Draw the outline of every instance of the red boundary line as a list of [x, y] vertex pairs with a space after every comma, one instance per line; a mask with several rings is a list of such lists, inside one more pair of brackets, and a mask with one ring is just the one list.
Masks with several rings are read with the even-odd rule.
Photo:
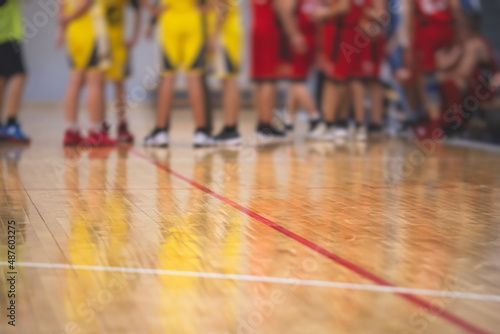
[[[182, 180], [229, 205], [252, 218], [295, 240], [300, 243], [342, 266], [375, 283], [382, 286], [397, 287], [397, 286], [354, 264], [310, 241], [260, 215], [217, 193], [194, 181], [189, 179], [165, 166], [155, 161], [149, 157], [131, 148], [130, 151], [137, 156], [143, 158], [157, 167]], [[425, 309], [429, 312], [434, 314], [471, 333], [480, 334], [488, 334], [488, 332], [470, 323], [465, 320], [446, 311], [421, 298], [409, 293], [397, 292], [393, 292], [410, 302]]]

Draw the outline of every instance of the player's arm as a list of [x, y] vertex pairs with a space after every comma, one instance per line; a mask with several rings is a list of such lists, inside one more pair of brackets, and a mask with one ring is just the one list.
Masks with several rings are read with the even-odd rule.
[[81, 0], [80, 2], [73, 13], [69, 14], [64, 14], [64, 11], [62, 6], [61, 6], [59, 14], [59, 21], [60, 25], [65, 26], [72, 21], [78, 18], [87, 12], [93, 4], [95, 0]]
[[466, 21], [463, 10], [460, 0], [450, 0], [450, 9], [456, 25], [458, 36], [461, 42], [465, 41], [464, 40], [465, 31], [466, 27]]
[[330, 2], [327, 7], [319, 7], [315, 9], [311, 15], [312, 19], [319, 22], [332, 18], [344, 15], [348, 13], [351, 9], [351, 0], [339, 0], [334, 2]]
[[283, 28], [287, 35], [293, 49], [299, 53], [303, 53], [307, 51], [307, 46], [304, 38], [301, 33], [297, 22], [294, 13], [296, 6], [296, 0], [275, 0], [273, 4]]
[[411, 66], [413, 61], [412, 52], [413, 39], [415, 35], [414, 30], [415, 28], [413, 19], [415, 14], [415, 4], [413, 0], [406, 1], [401, 1], [401, 27], [398, 33], [399, 43], [403, 49], [404, 63], [405, 66]]
[[376, 22], [380, 25], [382, 26], [386, 26], [390, 21], [390, 17], [388, 17], [387, 2], [387, 0], [372, 0], [372, 6], [366, 10], [364, 11], [364, 15], [369, 19]]
[[139, 37], [141, 24], [141, 16], [142, 18], [139, 2], [138, 0], [131, 0], [131, 6], [133, 7], [134, 11], [134, 19], [132, 35], [128, 41], [126, 42], [128, 48], [132, 48], [136, 43]]

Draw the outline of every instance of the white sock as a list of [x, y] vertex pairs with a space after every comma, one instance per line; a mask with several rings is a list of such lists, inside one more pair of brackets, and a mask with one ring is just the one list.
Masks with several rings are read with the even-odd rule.
[[91, 124], [90, 129], [91, 130], [98, 132], [102, 130], [103, 129], [103, 125], [100, 121], [99, 123], [95, 123]]
[[66, 129], [73, 131], [78, 131], [79, 129], [78, 123], [76, 122], [67, 122], [66, 125]]
[[289, 112], [285, 112], [285, 114], [284, 121], [286, 125], [292, 125], [293, 121], [293, 117]]

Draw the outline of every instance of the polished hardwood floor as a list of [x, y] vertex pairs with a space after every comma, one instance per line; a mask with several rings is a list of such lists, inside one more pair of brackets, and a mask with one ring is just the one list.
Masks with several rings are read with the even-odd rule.
[[[241, 114], [245, 144], [237, 149], [212, 148], [195, 150], [191, 148], [192, 123], [188, 112], [174, 112], [170, 149], [146, 149], [141, 146], [141, 137], [147, 133], [153, 117], [148, 111], [131, 115], [131, 128], [138, 136], [136, 145], [109, 149], [62, 148], [61, 141], [61, 112], [26, 110], [23, 115], [24, 126], [34, 139], [30, 147], [0, 143], [0, 310], [0, 333], [339, 333], [500, 333], [500, 153], [449, 146], [445, 143], [387, 140], [364, 145], [303, 142], [298, 138], [293, 144], [259, 147], [252, 141], [253, 113]], [[9, 288], [8, 221], [16, 220], [15, 277], [16, 327], [8, 325]]]

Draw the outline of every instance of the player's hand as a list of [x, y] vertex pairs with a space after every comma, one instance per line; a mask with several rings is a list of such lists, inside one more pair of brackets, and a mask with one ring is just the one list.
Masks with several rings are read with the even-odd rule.
[[127, 49], [131, 49], [135, 46], [137, 42], [137, 38], [133, 38], [129, 39], [129, 40], [125, 42], [125, 45]]
[[148, 9], [152, 17], [155, 18], [159, 17], [163, 12], [167, 9], [166, 6], [149, 6]]
[[411, 71], [407, 68], [401, 68], [395, 71], [395, 79], [400, 83], [404, 83], [408, 82], [411, 78]]
[[303, 35], [299, 33], [293, 34], [295, 35], [290, 36], [290, 43], [294, 51], [300, 54], [303, 54], [307, 52], [307, 44], [305, 39]]
[[315, 8], [314, 8], [310, 14], [310, 18], [315, 22], [321, 22], [329, 18], [330, 16], [328, 8], [329, 7], [319, 6]]
[[496, 90], [500, 89], [500, 72], [496, 72], [492, 77], [490, 81], [490, 84], [493, 89]]

